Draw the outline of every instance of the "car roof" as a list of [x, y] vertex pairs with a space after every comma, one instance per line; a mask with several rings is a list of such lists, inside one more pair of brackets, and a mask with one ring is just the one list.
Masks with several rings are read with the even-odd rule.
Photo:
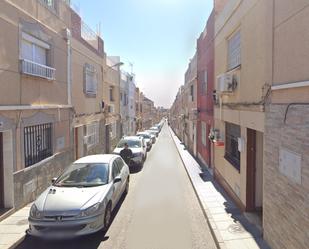
[[141, 140], [141, 138], [137, 136], [126, 136], [121, 139], [123, 140]]
[[91, 155], [83, 157], [75, 161], [74, 164], [79, 163], [108, 163], [114, 158], [118, 157], [117, 155], [113, 154], [98, 154], [96, 155]]

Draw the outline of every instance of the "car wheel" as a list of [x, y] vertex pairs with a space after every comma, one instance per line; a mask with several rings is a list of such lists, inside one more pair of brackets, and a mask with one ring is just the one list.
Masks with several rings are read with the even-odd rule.
[[110, 224], [112, 215], [111, 204], [112, 203], [109, 203], [106, 208], [104, 218], [104, 229], [106, 232]]

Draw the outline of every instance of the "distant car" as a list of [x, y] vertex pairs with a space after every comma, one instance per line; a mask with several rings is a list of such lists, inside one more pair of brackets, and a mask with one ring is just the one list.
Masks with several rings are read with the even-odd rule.
[[158, 127], [152, 126], [154, 127], [149, 128], [149, 130], [152, 130], [157, 132], [158, 135], [160, 133], [160, 129]]
[[152, 147], [152, 138], [150, 134], [146, 132], [139, 132], [135, 135], [142, 137], [143, 137], [147, 147], [147, 151], [150, 151]]
[[156, 133], [153, 133], [149, 131], [146, 130], [144, 131], [143, 132], [150, 135], [152, 142], [152, 144], [155, 144], [156, 140]]
[[150, 130], [145, 130], [145, 131], [154, 135], [157, 137], [158, 137], [159, 133], [157, 130], [153, 130], [149, 129]]
[[118, 154], [118, 156], [126, 143], [127, 143], [129, 147], [132, 151], [133, 155], [132, 161], [133, 165], [129, 165], [129, 166], [133, 166], [137, 165], [138, 166], [142, 166], [147, 156], [147, 150], [146, 146], [142, 137], [134, 136], [124, 136], [119, 142], [113, 152], [114, 154]]
[[32, 205], [29, 216], [29, 228], [27, 232], [29, 235], [47, 238], [68, 238], [94, 233], [102, 229], [107, 230], [111, 221], [111, 214], [113, 210], [123, 193], [127, 193], [129, 188], [129, 169], [120, 156], [106, 154], [104, 155], [94, 155], [84, 157], [76, 161], [62, 174], [57, 178], [53, 179], [52, 185], [43, 192]]

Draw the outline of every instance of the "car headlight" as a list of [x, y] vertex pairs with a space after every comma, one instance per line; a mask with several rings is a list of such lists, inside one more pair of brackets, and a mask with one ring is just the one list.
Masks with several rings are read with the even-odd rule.
[[98, 215], [98, 214], [102, 213], [103, 209], [103, 204], [101, 203], [96, 203], [96, 204], [80, 212], [80, 214], [76, 217], [81, 218], [92, 216]]
[[30, 217], [36, 219], [41, 219], [43, 216], [43, 212], [39, 211], [34, 203], [31, 207], [30, 212]]

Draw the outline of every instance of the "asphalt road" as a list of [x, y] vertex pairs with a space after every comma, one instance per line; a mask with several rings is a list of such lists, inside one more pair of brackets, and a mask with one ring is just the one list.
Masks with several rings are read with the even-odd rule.
[[28, 237], [16, 248], [21, 249], [92, 249], [96, 248], [121, 249], [215, 249], [215, 243], [210, 232], [207, 222], [203, 214], [191, 184], [189, 180], [168, 129], [167, 125], [165, 125], [156, 143], [150, 152], [142, 170], [132, 173], [131, 178], [129, 194], [121, 200], [114, 212], [113, 222], [106, 233], [100, 232], [94, 235], [72, 240], [54, 242], [35, 239]]

